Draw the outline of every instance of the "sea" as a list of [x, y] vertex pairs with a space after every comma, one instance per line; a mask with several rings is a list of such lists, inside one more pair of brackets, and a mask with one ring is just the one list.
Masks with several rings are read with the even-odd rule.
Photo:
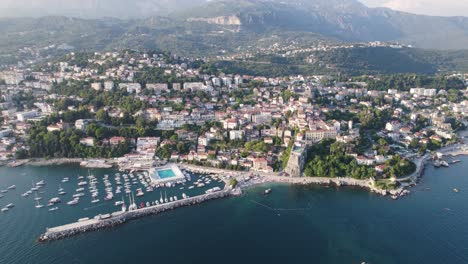
[[[38, 243], [37, 238], [48, 228], [73, 222], [80, 218], [113, 212], [120, 209], [114, 203], [122, 198], [128, 203], [128, 197], [116, 195], [113, 201], [102, 201], [105, 195], [102, 177], [107, 174], [112, 183], [116, 171], [110, 169], [88, 170], [75, 166], [65, 166], [0, 168], [0, 190], [16, 184], [17, 189], [8, 191], [0, 201], [0, 208], [12, 202], [16, 206], [7, 212], [0, 213], [0, 264], [23, 264], [84, 263], [88, 264], [123, 263], [201, 263], [313, 263], [334, 264], [359, 263], [378, 264], [402, 264], [406, 263], [437, 264], [445, 263], [456, 264], [468, 263], [468, 157], [461, 157], [462, 162], [447, 168], [436, 169], [429, 164], [420, 183], [411, 190], [411, 194], [396, 201], [361, 189], [348, 187], [340, 188], [317, 186], [295, 186], [275, 184], [253, 188], [240, 197], [230, 197], [135, 220], [114, 228], [83, 234], [66, 239], [47, 243]], [[100, 203], [92, 204], [89, 193], [75, 206], [66, 205], [77, 188], [78, 176], [96, 175], [100, 183]], [[214, 181], [206, 187], [188, 189], [191, 183], [170, 188], [161, 188], [137, 198], [137, 203], [159, 200], [161, 196], [181, 196], [182, 191], [192, 197], [214, 186], [222, 187], [222, 183]], [[59, 197], [63, 200], [58, 211], [49, 212], [47, 207], [39, 209], [35, 208], [34, 194], [27, 198], [20, 196], [41, 179], [47, 184], [38, 194], [45, 205], [50, 198]], [[58, 187], [65, 189], [67, 196], [57, 196]], [[264, 195], [265, 188], [272, 188], [271, 195]], [[71, 178], [67, 184], [60, 181], [65, 177]], [[192, 181], [197, 181], [200, 175], [193, 175]]]

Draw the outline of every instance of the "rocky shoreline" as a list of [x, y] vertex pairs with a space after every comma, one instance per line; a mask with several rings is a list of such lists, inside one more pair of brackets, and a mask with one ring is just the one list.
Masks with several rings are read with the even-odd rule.
[[[385, 196], [389, 195], [394, 199], [407, 195], [411, 192], [408, 189], [416, 185], [419, 180], [424, 174], [425, 168], [431, 158], [431, 154], [426, 154], [415, 161], [417, 167], [415, 172], [409, 176], [395, 180], [401, 184], [397, 189], [391, 190], [386, 190], [375, 187], [372, 179], [360, 180], [348, 177], [342, 178], [299, 177], [295, 178], [281, 176], [277, 173], [247, 172], [232, 171], [221, 169], [184, 164], [180, 165], [185, 170], [196, 173], [209, 174], [217, 174], [223, 176], [243, 177], [248, 175], [255, 174], [259, 176], [258, 178], [245, 183], [242, 183], [240, 187], [246, 189], [266, 184], [275, 183], [306, 185], [316, 184], [315, 185], [335, 186], [339, 187], [344, 186], [351, 186], [366, 189], [374, 193]], [[447, 156], [455, 156], [468, 155], [468, 145], [464, 144], [448, 146], [438, 151]]]

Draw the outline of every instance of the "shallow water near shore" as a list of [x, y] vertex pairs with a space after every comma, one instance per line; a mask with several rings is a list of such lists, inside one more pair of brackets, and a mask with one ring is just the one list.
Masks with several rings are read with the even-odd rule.
[[[463, 162], [446, 169], [435, 169], [429, 165], [420, 184], [411, 190], [413, 194], [396, 201], [357, 188], [328, 188], [317, 186], [293, 186], [277, 184], [271, 185], [273, 192], [267, 196], [263, 195], [264, 186], [249, 190], [244, 196], [217, 200], [136, 220], [116, 228], [84, 234], [68, 239], [42, 244], [36, 242], [37, 237], [48, 227], [69, 223], [83, 217], [88, 217], [117, 210], [113, 203], [90, 204], [88, 194], [76, 208], [63, 204], [70, 199], [63, 199], [59, 212], [50, 212], [34, 208], [33, 198], [23, 198], [20, 194], [31, 187], [31, 181], [45, 180], [47, 184], [42, 195], [46, 199], [53, 198], [62, 177], [71, 177], [70, 184], [60, 184], [71, 195], [76, 188], [76, 175], [87, 175], [87, 171], [75, 166], [0, 168], [0, 189], [15, 184], [18, 189], [8, 192], [0, 201], [2, 207], [10, 202], [16, 205], [9, 213], [0, 213], [0, 263], [133, 263], [137, 262], [150, 263], [156, 262], [171, 263], [315, 263], [399, 263], [468, 263], [468, 172], [468, 158], [462, 157]], [[139, 198], [138, 202], [150, 199], [159, 199], [161, 193], [157, 190], [153, 193]], [[114, 171], [104, 169], [91, 171], [99, 178], [108, 173], [112, 179]], [[168, 196], [180, 193], [179, 187], [167, 189]], [[455, 193], [452, 188], [458, 188], [461, 192]], [[196, 188], [192, 192], [202, 192]]]

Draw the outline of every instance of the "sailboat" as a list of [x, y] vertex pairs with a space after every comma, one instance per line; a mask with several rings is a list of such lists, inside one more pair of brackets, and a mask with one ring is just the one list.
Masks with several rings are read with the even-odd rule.
[[126, 207], [123, 196], [122, 199], [122, 203], [121, 210], [122, 212], [126, 212], [127, 207]]
[[164, 202], [167, 203], [168, 201], [167, 194], [165, 190], [165, 197]]
[[35, 208], [39, 208], [37, 209], [42, 208], [45, 206], [41, 204], [40, 205], [39, 200], [36, 200], [36, 203]]
[[40, 197], [39, 198], [36, 192], [35, 194], [35, 198], [34, 199], [35, 201], [39, 201], [43, 199]]
[[29, 190], [34, 191], [38, 191], [39, 189], [34, 183], [34, 181], [32, 181], [32, 188]]
[[130, 197], [129, 197], [130, 199], [130, 203], [128, 208], [130, 212], [131, 211], [132, 211], [137, 209], [137, 205], [135, 203], [133, 195], [133, 192], [132, 192]]
[[160, 190], [160, 202], [161, 204], [164, 203], [163, 196], [162, 198], [162, 193]]

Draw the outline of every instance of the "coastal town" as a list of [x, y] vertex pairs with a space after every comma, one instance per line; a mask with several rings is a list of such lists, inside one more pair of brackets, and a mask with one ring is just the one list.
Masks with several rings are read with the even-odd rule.
[[117, 264], [161, 262], [170, 264], [251, 263], [378, 264], [439, 263], [468, 264], [468, 49], [468, 1], [412, 0], [0, 0], [0, 226], [0, 264], [77, 264]]
[[[4, 165], [17, 166], [27, 163], [52, 164], [56, 163], [79, 162], [86, 167], [109, 167], [115, 164], [121, 169], [144, 170], [169, 162], [199, 167], [292, 178], [348, 178], [356, 180], [371, 180], [375, 188], [385, 190], [397, 189], [417, 170], [417, 163], [427, 154], [437, 159], [436, 151], [464, 142], [459, 133], [465, 129], [468, 111], [468, 74], [448, 74], [436, 77], [420, 76], [363, 76], [346, 78], [326, 75], [270, 77], [223, 73], [203, 60], [156, 52], [142, 52], [128, 51], [97, 53], [70, 53], [59, 59], [30, 66], [9, 68], [0, 72], [2, 120], [0, 156]], [[457, 145], [462, 152], [465, 145]]]

